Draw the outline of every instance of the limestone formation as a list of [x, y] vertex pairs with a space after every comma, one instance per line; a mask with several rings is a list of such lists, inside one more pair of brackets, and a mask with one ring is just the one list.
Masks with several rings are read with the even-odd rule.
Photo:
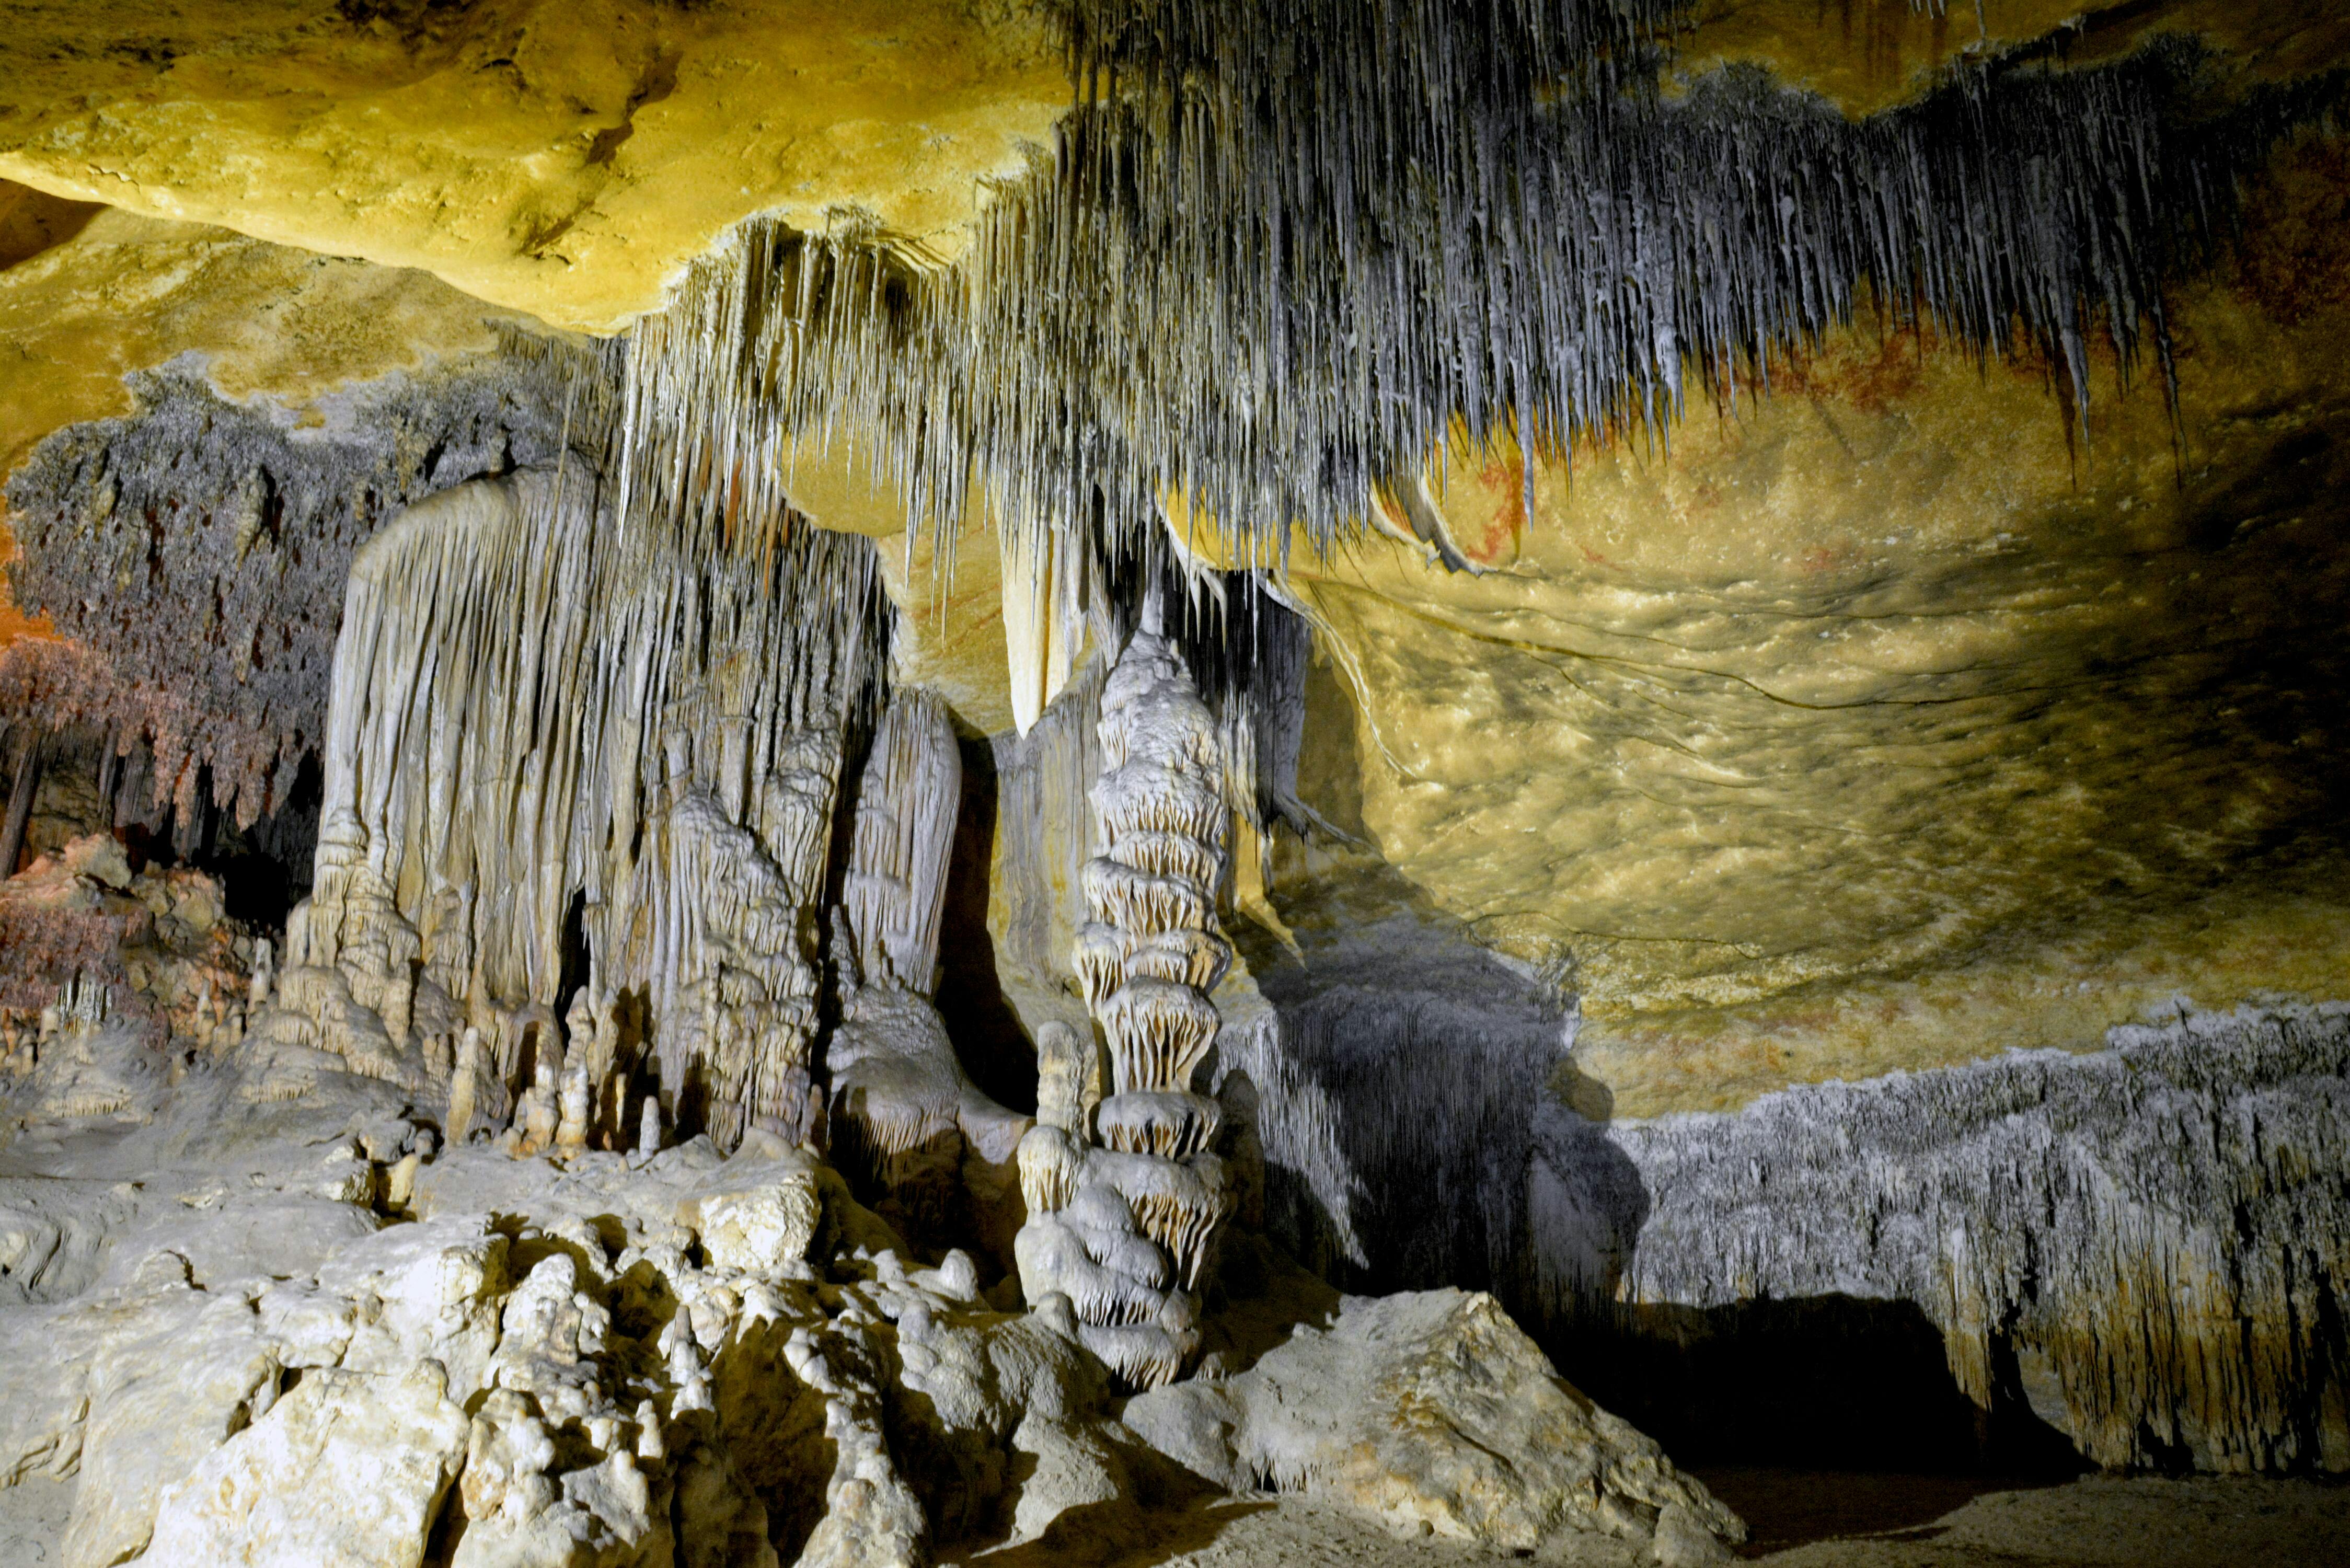
[[1032, 1303], [1059, 1293], [1072, 1303], [1084, 1340], [1132, 1385], [1148, 1388], [1177, 1377], [1200, 1346], [1200, 1294], [1217, 1230], [1232, 1213], [1232, 1193], [1213, 1142], [1223, 1119], [1216, 1102], [1193, 1092], [1194, 1075], [1216, 1038], [1220, 1015], [1208, 995], [1231, 958], [1214, 912], [1224, 869], [1226, 815], [1221, 749], [1209, 715], [1165, 633], [1156, 597], [1102, 691], [1100, 737], [1103, 773], [1092, 794], [1106, 850], [1085, 867], [1083, 885], [1095, 919], [1077, 936], [1077, 975], [1107, 1043], [1108, 1084], [1089, 1084], [1091, 1045], [1063, 1027], [1039, 1047], [1039, 1124], [1020, 1145], [1020, 1170], [1031, 1218], [1017, 1244], [1023, 1289]]
[[1013, 1158], [1032, 1121], [996, 1104], [971, 1084], [931, 996], [936, 985], [939, 929], [962, 777], [955, 739], [942, 705], [928, 692], [898, 693], [878, 726], [863, 778], [834, 950], [842, 1021], [828, 1045], [833, 1149], [874, 1186], [881, 1211], [911, 1237], [936, 1243], [964, 1236], [1006, 1262], [1021, 1219]]
[[[817, 980], [809, 944], [844, 735], [874, 678], [871, 579], [858, 544], [802, 535], [776, 579], [731, 557], [690, 566], [653, 537], [604, 538], [594, 476], [576, 470], [478, 483], [417, 509], [360, 552], [345, 615], [326, 772], [327, 803], [314, 893], [289, 920], [287, 968], [265, 1037], [280, 1052], [324, 1051], [421, 1088], [424, 1040], [477, 1029], [487, 1075], [549, 1125], [521, 1129], [525, 1147], [546, 1147], [562, 1132], [561, 1033], [554, 1016], [574, 905], [599, 994], [640, 990], [649, 1002], [651, 1054], [623, 1061], [616, 1003], [590, 1002], [581, 1064], [590, 1071], [577, 1137], [619, 1137], [619, 1106], [649, 1087], [730, 1144], [753, 1126], [806, 1136]], [[802, 597], [837, 610], [804, 617]], [[493, 1114], [477, 1086], [472, 1118]]]
[[[296, 440], [269, 411], [244, 408], [198, 379], [165, 371], [135, 378], [135, 411], [59, 433], [7, 479], [15, 527], [26, 548], [14, 589], [20, 602], [44, 608], [99, 664], [69, 702], [51, 704], [51, 723], [116, 727], [157, 747], [148, 792], [192, 817], [209, 768], [209, 796], [245, 824], [286, 807], [305, 758], [324, 751], [331, 663], [353, 555], [405, 507], [465, 479], [516, 462], [554, 464], [571, 440], [589, 451], [609, 420], [609, 374], [595, 356], [509, 327], [498, 352], [419, 381], [394, 377], [368, 389], [326, 429]], [[186, 515], [190, 525], [151, 539], [147, 518], [158, 509]]]
[[1583, 1531], [1658, 1541], [1690, 1529], [1722, 1560], [1714, 1538], [1742, 1540], [1743, 1525], [1698, 1482], [1679, 1473], [1653, 1443], [1558, 1380], [1544, 1357], [1489, 1296], [1443, 1291], [1349, 1303], [1326, 1332], [1306, 1327], [1236, 1378], [1190, 1383], [1141, 1395], [1126, 1406], [1126, 1424], [1188, 1468], [1227, 1488], [1254, 1486], [1346, 1501], [1408, 1535], [1426, 1532], [1527, 1553]]
[[[2074, 17], [2054, 0], [1836, 22], [1790, 0], [922, 0], [859, 9], [608, 0], [110, 7], [0, 5], [0, 1563], [866, 1568], [1211, 1560], [1492, 1558], [1684, 1568], [1788, 1527], [1791, 1492], [1915, 1501], [1934, 1469], [2043, 1478], [2084, 1465], [2230, 1473], [2247, 1500], [2350, 1469], [2350, 24], [2322, 4], [2162, 0]], [[1919, 1563], [1978, 1537], [1887, 1514], [1853, 1552]], [[1913, 1468], [1898, 1486], [1783, 1485], [1794, 1465]], [[2288, 1526], [2175, 1557], [2298, 1560]]]
[[[2350, 1269], [2339, 1172], [2350, 1158], [2350, 1011], [2332, 1005], [2187, 1017], [2116, 1030], [2109, 1049], [2088, 1055], [2028, 1052], [1973, 1066], [1782, 1092], [1734, 1116], [1673, 1117], [1596, 1134], [1566, 1115], [1542, 1131], [1532, 1181], [1554, 1310], [1570, 1332], [1598, 1333], [1620, 1303], [1622, 1354], [1637, 1344], [1639, 1309], [1669, 1303], [1707, 1309], [1756, 1297], [1794, 1302], [1833, 1293], [1917, 1305], [1942, 1334], [1952, 1381], [1982, 1411], [2025, 1407], [2099, 1464], [2243, 1471], [2350, 1467], [2344, 1329], [2328, 1306]], [[1646, 1214], [1634, 1218], [1609, 1162], [1628, 1162]]]

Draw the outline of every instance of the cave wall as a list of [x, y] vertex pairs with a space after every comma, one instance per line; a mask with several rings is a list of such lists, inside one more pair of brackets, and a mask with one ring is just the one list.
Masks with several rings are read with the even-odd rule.
[[1669, 1308], [1711, 1312], [1741, 1301], [1912, 1303], [1942, 1334], [1953, 1381], [1984, 1412], [2022, 1406], [2099, 1465], [2233, 1471], [2350, 1469], [2350, 1349], [2341, 1308], [2350, 1231], [2342, 1174], [2350, 1162], [2350, 1007], [2334, 1004], [2203, 1013], [2116, 1028], [2098, 1053], [2022, 1052], [1962, 1067], [1782, 1091], [1731, 1116], [1680, 1116], [1595, 1129], [1546, 1111], [1534, 1171], [1539, 1260], [1555, 1333], [1614, 1319], [1602, 1342], [1671, 1336]]
[[302, 763], [322, 753], [331, 664], [353, 553], [411, 502], [477, 475], [553, 462], [569, 433], [586, 446], [598, 429], [591, 415], [605, 377], [594, 350], [515, 333], [502, 354], [480, 355], [419, 375], [398, 373], [344, 390], [305, 423], [271, 403], [230, 401], [195, 370], [134, 373], [132, 413], [70, 425], [42, 441], [8, 482], [18, 556], [11, 568], [16, 603], [44, 617], [56, 643], [30, 638], [8, 644], [0, 659], [73, 666], [70, 680], [50, 680], [39, 720], [53, 728], [74, 725], [153, 745], [157, 788], [188, 817], [203, 784], [244, 825], [288, 801]]

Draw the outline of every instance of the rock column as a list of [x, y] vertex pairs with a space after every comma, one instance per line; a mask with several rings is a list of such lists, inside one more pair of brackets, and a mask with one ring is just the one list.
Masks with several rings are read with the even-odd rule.
[[1217, 929], [1216, 896], [1225, 867], [1228, 817], [1216, 728], [1180, 657], [1163, 633], [1154, 604], [1106, 683], [1099, 730], [1104, 770], [1092, 795], [1107, 849], [1085, 867], [1081, 882], [1094, 919], [1080, 929], [1074, 957], [1085, 994], [1108, 1050], [1106, 1086], [1093, 1044], [1055, 1029], [1040, 1042], [1040, 1125], [1021, 1146], [1022, 1185], [1031, 1217], [1017, 1243], [1023, 1287], [1033, 1307], [1056, 1293], [1069, 1297], [1083, 1341], [1134, 1386], [1153, 1386], [1177, 1377], [1199, 1348], [1198, 1293], [1216, 1232], [1232, 1210], [1230, 1182], [1213, 1147], [1222, 1121], [1218, 1103], [1193, 1091], [1192, 1077], [1218, 1034], [1219, 1012], [1207, 995], [1227, 967], [1231, 950]]

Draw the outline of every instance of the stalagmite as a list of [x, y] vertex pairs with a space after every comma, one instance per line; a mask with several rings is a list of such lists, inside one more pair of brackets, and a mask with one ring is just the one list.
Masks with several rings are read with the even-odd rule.
[[560, 1148], [582, 1149], [588, 1147], [589, 1131], [590, 1080], [588, 1067], [583, 1061], [568, 1067], [558, 1087], [558, 1123], [553, 1140], [554, 1146]]
[[1102, 1092], [1098, 1051], [1063, 1026], [1039, 1039], [1039, 1125], [1021, 1144], [1019, 1168], [1031, 1218], [1016, 1247], [1024, 1291], [1032, 1303], [1058, 1293], [1074, 1304], [1081, 1337], [1132, 1386], [1149, 1388], [1178, 1376], [1199, 1345], [1198, 1292], [1217, 1231], [1232, 1211], [1232, 1188], [1212, 1146], [1223, 1124], [1221, 1106], [1191, 1090], [1195, 1073], [1216, 1038], [1220, 1014], [1206, 994], [1228, 963], [1231, 950], [1216, 929], [1215, 899], [1225, 865], [1222, 753], [1214, 723], [1165, 631], [1156, 595], [1104, 688], [1099, 732], [1103, 773], [1092, 794], [1106, 852], [1085, 867], [1084, 887], [1096, 920], [1080, 931], [1076, 960], [1087, 997], [1107, 1043], [1109, 1093]]
[[482, 1070], [480, 1031], [469, 1026], [464, 1031], [454, 1057], [443, 1136], [451, 1144], [461, 1145], [468, 1140], [475, 1124], [477, 1091]]
[[542, 1055], [536, 1063], [533, 1083], [521, 1097], [515, 1129], [519, 1135], [515, 1149], [521, 1154], [544, 1153], [554, 1147], [559, 1128], [558, 1090], [556, 1066], [551, 1057]]

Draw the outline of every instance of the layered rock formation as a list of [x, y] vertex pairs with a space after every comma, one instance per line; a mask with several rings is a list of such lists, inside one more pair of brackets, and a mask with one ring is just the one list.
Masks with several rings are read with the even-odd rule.
[[1179, 1376], [1200, 1348], [1200, 1294], [1217, 1236], [1235, 1201], [1219, 1149], [1223, 1109], [1194, 1086], [1221, 1021], [1209, 993], [1230, 961], [1215, 914], [1226, 862], [1223, 755], [1206, 709], [1168, 639], [1156, 597], [1103, 686], [1099, 733], [1102, 771], [1091, 793], [1104, 853], [1086, 864], [1082, 886], [1095, 919], [1078, 930], [1074, 963], [1107, 1052], [1064, 1023], [1048, 1023], [1039, 1038], [1038, 1125], [1020, 1144], [1021, 1183], [1031, 1218], [1017, 1241], [1022, 1288], [1033, 1303], [1058, 1296], [1074, 1313], [1084, 1340], [1132, 1386], [1153, 1387]]

